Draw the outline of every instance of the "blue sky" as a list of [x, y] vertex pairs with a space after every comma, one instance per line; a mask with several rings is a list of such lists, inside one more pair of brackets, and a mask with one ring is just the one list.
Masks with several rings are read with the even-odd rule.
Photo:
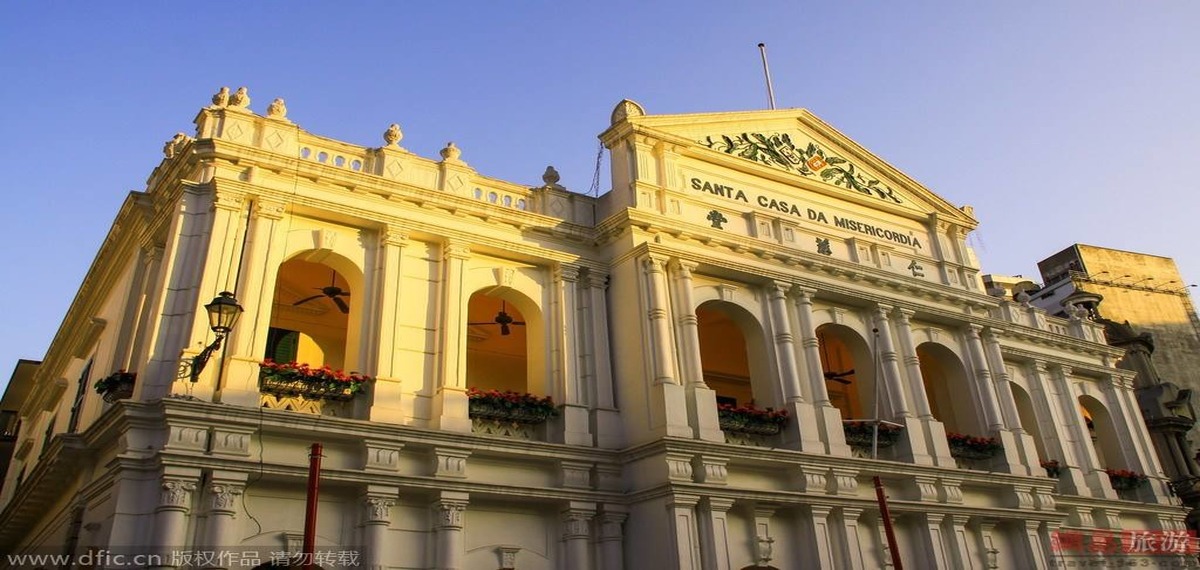
[[258, 113], [275, 97], [286, 98], [290, 118], [310, 132], [373, 147], [390, 122], [402, 124], [407, 149], [432, 158], [447, 141], [455, 140], [467, 162], [486, 175], [533, 185], [549, 163], [557, 166], [567, 187], [585, 192], [592, 178], [598, 139], [617, 100], [633, 98], [653, 114], [760, 109], [766, 103], [756, 43], [767, 42], [779, 107], [805, 107], [952, 203], [973, 205], [982, 225], [971, 239], [986, 272], [1034, 276], [1036, 261], [1076, 242], [1174, 257], [1188, 282], [1200, 281], [1200, 257], [1193, 240], [1200, 188], [1190, 170], [1200, 152], [1199, 2], [1122, 2], [1103, 0], [970, 3], [947, 2], [433, 2], [9, 3], [0, 22], [0, 109], [0, 162], [6, 206], [0, 213], [0, 253], [8, 262], [9, 301], [0, 324], [0, 384], [19, 358], [41, 359], [127, 191], [142, 189], [166, 139], [192, 128], [191, 120], [218, 87], [247, 85]]

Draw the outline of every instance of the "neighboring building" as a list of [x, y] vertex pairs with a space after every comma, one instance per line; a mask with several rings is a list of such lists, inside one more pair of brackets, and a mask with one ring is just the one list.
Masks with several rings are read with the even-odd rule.
[[[872, 478], [886, 488], [901, 557], [912, 568], [1047, 568], [1064, 560], [1051, 546], [1056, 531], [1181, 530], [1186, 512], [1170, 492], [1133, 397], [1134, 372], [1115, 367], [1123, 352], [1105, 345], [1102, 326], [1077, 314], [1067, 318], [986, 294], [967, 238], [976, 221], [804, 110], [650, 116], [630, 100], [619, 103], [601, 140], [611, 152], [613, 189], [597, 198], [567, 192], [551, 168], [534, 189], [475, 173], [452, 143], [433, 161], [400, 149], [400, 127], [388, 128], [381, 148], [367, 148], [308, 134], [289, 121], [279, 100], [261, 117], [247, 110], [245, 94], [222, 91], [196, 118], [196, 137], [175, 136], [144, 190], [128, 197], [19, 406], [22, 430], [0, 499], [0, 550], [12, 552], [129, 552], [159, 555], [147, 565], [186, 566], [197, 552], [238, 557], [200, 565], [240, 567], [251, 553], [296, 552], [303, 524], [308, 444], [325, 445], [317, 546], [371, 568], [638, 570], [772, 568], [883, 568], [891, 562]], [[206, 314], [233, 301], [246, 310], [218, 351]], [[903, 429], [884, 431], [877, 459], [871, 459], [869, 420], [879, 417]], [[281, 364], [292, 360], [371, 374], [357, 393], [357, 377]], [[508, 391], [552, 397], [558, 416], [545, 418], [546, 401], [488, 393]], [[1145, 473], [1149, 481], [1108, 476], [1106, 468]], [[104, 399], [89, 388], [100, 378]]]
[[1140, 332], [1150, 333], [1155, 340], [1154, 362], [1160, 376], [1185, 388], [1200, 389], [1200, 322], [1190, 296], [1193, 285], [1186, 283], [1171, 258], [1080, 244], [1075, 244], [1038, 263], [1043, 282], [1042, 290], [1030, 294], [1032, 303], [1060, 316], [1065, 314], [1062, 301], [1077, 292], [1098, 295], [1102, 298], [1101, 311], [1104, 317], [1117, 322], [1128, 322]]

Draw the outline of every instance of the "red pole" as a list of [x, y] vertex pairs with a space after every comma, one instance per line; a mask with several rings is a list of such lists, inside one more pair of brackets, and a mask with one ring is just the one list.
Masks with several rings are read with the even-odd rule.
[[307, 570], [311, 570], [314, 566], [314, 559], [317, 513], [322, 450], [322, 443], [313, 443], [311, 447], [308, 479], [306, 509], [303, 542], [303, 567]]
[[894, 570], [903, 570], [903, 565], [901, 560], [897, 542], [888, 507], [884, 488], [880, 476], [874, 476], [874, 483], [882, 521], [884, 527], [889, 550], [893, 565]]

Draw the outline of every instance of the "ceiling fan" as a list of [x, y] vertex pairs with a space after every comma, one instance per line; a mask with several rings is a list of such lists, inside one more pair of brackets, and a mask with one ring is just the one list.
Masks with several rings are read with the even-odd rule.
[[343, 314], [348, 314], [349, 310], [349, 305], [340, 297], [346, 297], [350, 296], [350, 292], [336, 286], [336, 270], [331, 277], [331, 285], [326, 287], [313, 288], [322, 292], [320, 294], [311, 296], [300, 300], [293, 303], [293, 306], [298, 306], [323, 297], [329, 297]]
[[523, 326], [527, 323], [520, 321], [516, 321], [505, 311], [506, 307], [506, 302], [502, 301], [501, 307], [498, 313], [492, 321], [484, 322], [470, 322], [467, 324], [472, 326], [491, 325], [500, 325], [500, 335], [506, 336], [511, 334], [511, 330], [510, 325]]
[[[842, 372], [835, 372], [831, 370], [824, 371], [824, 376], [825, 380], [838, 382], [845, 385], [851, 384], [850, 380], [846, 379], [847, 376], [852, 376], [856, 370], [852, 368]], [[824, 337], [819, 337], [819, 343], [822, 348], [822, 355], [827, 366], [832, 366], [828, 353], [828, 348], [827, 343]]]

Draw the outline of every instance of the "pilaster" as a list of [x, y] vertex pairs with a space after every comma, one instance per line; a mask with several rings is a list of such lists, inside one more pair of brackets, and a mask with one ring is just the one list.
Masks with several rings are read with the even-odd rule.
[[468, 400], [466, 394], [465, 311], [466, 301], [463, 286], [465, 266], [471, 255], [471, 251], [465, 244], [448, 239], [442, 246], [442, 263], [441, 304], [439, 345], [437, 390], [433, 399], [432, 422], [437, 428], [454, 432], [471, 433], [472, 424], [468, 414]]

